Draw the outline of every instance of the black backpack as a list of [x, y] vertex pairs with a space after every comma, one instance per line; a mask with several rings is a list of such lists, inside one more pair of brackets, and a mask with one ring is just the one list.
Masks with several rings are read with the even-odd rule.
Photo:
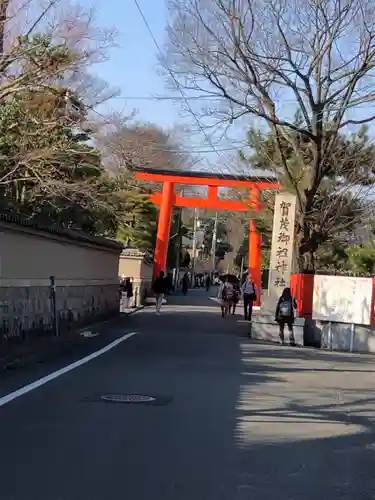
[[228, 288], [225, 284], [222, 291], [222, 300], [226, 300], [232, 298], [234, 293], [233, 289], [232, 288]]
[[283, 300], [279, 305], [279, 314], [280, 318], [290, 318], [293, 316], [292, 305], [292, 301], [288, 300]]

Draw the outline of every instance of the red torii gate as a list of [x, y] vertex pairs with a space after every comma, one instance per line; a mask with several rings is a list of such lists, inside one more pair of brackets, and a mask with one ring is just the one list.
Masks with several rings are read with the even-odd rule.
[[[275, 177], [267, 177], [219, 174], [202, 172], [186, 171], [158, 170], [147, 168], [136, 168], [136, 178], [143, 181], [163, 183], [162, 191], [151, 196], [151, 201], [155, 204], [160, 206], [154, 262], [154, 277], [162, 270], [165, 270], [166, 265], [173, 204], [180, 207], [199, 208], [232, 211], [249, 211], [249, 204], [257, 211], [261, 210], [260, 191], [280, 188], [280, 184]], [[255, 222], [251, 219], [250, 224], [249, 247], [249, 270], [258, 289], [261, 290], [261, 237], [256, 229]], [[247, 204], [237, 201], [218, 199], [218, 187], [237, 188], [245, 188], [251, 190], [251, 198]], [[208, 194], [206, 198], [185, 197], [175, 193], [174, 184], [199, 185], [208, 186]], [[260, 306], [260, 293], [258, 298], [255, 306]]]

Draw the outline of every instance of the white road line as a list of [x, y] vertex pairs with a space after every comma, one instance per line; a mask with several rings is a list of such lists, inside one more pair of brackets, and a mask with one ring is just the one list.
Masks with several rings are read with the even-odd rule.
[[131, 332], [117, 339], [98, 351], [96, 351], [89, 355], [50, 374], [16, 390], [0, 398], [0, 407], [1, 407], [14, 400], [38, 388], [63, 375], [83, 365], [109, 351], [121, 343], [137, 334], [137, 332]]

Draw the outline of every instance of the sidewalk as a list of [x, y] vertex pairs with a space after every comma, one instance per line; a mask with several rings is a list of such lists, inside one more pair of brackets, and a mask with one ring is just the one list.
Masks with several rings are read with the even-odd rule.
[[[236, 307], [236, 312], [234, 317], [238, 323], [242, 323], [240, 331], [243, 332], [243, 325], [249, 325], [245, 328], [247, 334], [251, 333], [251, 339], [261, 341], [268, 343], [280, 344], [279, 327], [270, 311], [254, 310], [252, 317], [252, 323], [247, 323], [244, 319], [243, 304], [241, 300]], [[217, 297], [217, 290], [213, 287], [207, 292], [201, 289], [190, 290], [188, 295], [182, 303], [188, 301], [196, 305], [205, 304], [207, 300], [211, 301], [211, 305], [216, 305], [219, 309], [219, 300]], [[304, 343], [304, 318], [296, 318], [294, 326], [294, 334], [295, 342], [297, 346], [303, 347]], [[284, 333], [287, 345], [289, 341], [289, 333], [286, 326]]]

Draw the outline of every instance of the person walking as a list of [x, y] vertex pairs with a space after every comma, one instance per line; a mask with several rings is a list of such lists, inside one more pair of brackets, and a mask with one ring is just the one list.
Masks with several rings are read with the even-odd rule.
[[126, 289], [126, 279], [124, 275], [122, 275], [120, 282], [119, 290], [120, 306], [120, 311], [123, 312], [124, 312], [127, 306]]
[[244, 316], [245, 320], [247, 320], [251, 322], [252, 318], [253, 302], [256, 301], [258, 292], [255, 284], [252, 279], [251, 275], [248, 276], [241, 289], [243, 301], [244, 309]]
[[185, 295], [186, 296], [188, 292], [190, 282], [189, 275], [186, 271], [181, 281], [182, 283], [182, 289], [183, 295]]
[[131, 299], [133, 296], [133, 284], [131, 278], [127, 278], [125, 284], [126, 303], [125, 307], [127, 310], [130, 306], [130, 303]]
[[233, 286], [233, 294], [232, 305], [229, 309], [229, 312], [230, 314], [232, 310], [232, 315], [235, 315], [236, 307], [240, 299], [241, 291], [238, 283], [234, 283]]
[[152, 289], [155, 295], [156, 299], [156, 314], [160, 316], [160, 313], [164, 297], [168, 289], [168, 284], [163, 271], [160, 271], [159, 275], [155, 280], [153, 284]]
[[289, 332], [290, 345], [295, 346], [295, 341], [293, 327], [294, 322], [295, 318], [295, 311], [297, 307], [296, 299], [292, 296], [291, 291], [289, 287], [286, 287], [283, 291], [281, 296], [278, 301], [276, 308], [275, 316], [275, 320], [279, 325], [279, 334], [282, 345], [285, 343], [284, 338], [284, 333], [285, 325], [287, 325]]
[[205, 283], [206, 291], [208, 292], [210, 288], [211, 284], [211, 278], [209, 274], [207, 273], [206, 272], [205, 279]]
[[223, 318], [226, 316], [230, 309], [233, 303], [233, 284], [229, 283], [228, 279], [224, 279], [221, 284], [219, 288], [218, 294], [218, 298], [220, 303], [222, 316]]
[[173, 288], [173, 275], [172, 273], [168, 273], [166, 278], [167, 286], [167, 294], [170, 295], [172, 294]]

